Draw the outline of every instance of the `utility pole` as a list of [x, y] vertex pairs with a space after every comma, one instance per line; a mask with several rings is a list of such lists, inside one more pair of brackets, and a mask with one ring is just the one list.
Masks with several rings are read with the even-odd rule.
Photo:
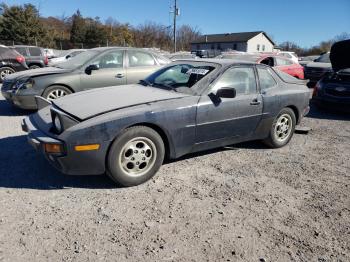
[[173, 38], [174, 44], [174, 51], [175, 53], [177, 48], [176, 45], [176, 19], [179, 14], [179, 10], [177, 6], [177, 0], [174, 0], [174, 9], [173, 14], [174, 12], [173, 21], [173, 34], [174, 40]]

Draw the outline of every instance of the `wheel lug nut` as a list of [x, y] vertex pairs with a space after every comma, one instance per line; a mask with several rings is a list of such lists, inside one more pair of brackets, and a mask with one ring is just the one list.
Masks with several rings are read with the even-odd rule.
[[145, 152], [146, 151], [142, 150], [141, 153], [144, 154]]
[[134, 158], [133, 156], [131, 159], [132, 161], [136, 159]]
[[137, 154], [138, 152], [139, 151], [135, 150], [134, 153]]
[[136, 162], [136, 165], [139, 165], [139, 162]]
[[142, 160], [145, 160], [145, 157], [143, 157]]

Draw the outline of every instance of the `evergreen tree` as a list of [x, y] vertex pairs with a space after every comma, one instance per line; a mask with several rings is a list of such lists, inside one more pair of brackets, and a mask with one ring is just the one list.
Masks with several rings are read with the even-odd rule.
[[77, 10], [77, 11], [72, 17], [72, 24], [70, 36], [70, 41], [74, 44], [80, 44], [85, 42], [86, 28], [86, 24], [85, 20], [82, 16], [79, 10]]
[[2, 40], [10, 40], [16, 43], [31, 44], [40, 44], [40, 41], [46, 37], [46, 33], [45, 29], [42, 24], [39, 17], [39, 13], [35, 6], [28, 4], [21, 6], [16, 5], [9, 7], [3, 3], [2, 8], [2, 17], [0, 21], [1, 35]]

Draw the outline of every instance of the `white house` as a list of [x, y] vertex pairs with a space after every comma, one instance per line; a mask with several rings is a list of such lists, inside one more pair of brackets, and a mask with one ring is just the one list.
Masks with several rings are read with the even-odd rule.
[[224, 51], [227, 50], [234, 50], [246, 52], [273, 52], [275, 44], [268, 36], [265, 32], [261, 31], [255, 32], [247, 32], [235, 33], [219, 34], [203, 35], [191, 43], [191, 51], [200, 50], [216, 49]]

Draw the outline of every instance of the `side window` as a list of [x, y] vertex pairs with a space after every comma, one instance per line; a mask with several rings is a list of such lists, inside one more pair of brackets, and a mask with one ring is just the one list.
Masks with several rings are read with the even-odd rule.
[[32, 56], [42, 56], [42, 53], [40, 48], [30, 47], [28, 49], [31, 57]]
[[152, 55], [149, 54], [145, 52], [139, 51], [132, 51], [130, 50], [128, 51], [129, 67], [147, 66], [151, 66], [156, 65], [156, 63]]
[[260, 46], [261, 45], [257, 44], [257, 51], [260, 51]]
[[27, 52], [25, 47], [15, 47], [15, 50], [19, 53], [24, 56], [27, 56]]
[[117, 50], [106, 53], [99, 58], [92, 63], [95, 64], [99, 65], [100, 70], [101, 69], [114, 68], [119, 68], [123, 67], [123, 55], [124, 51], [122, 50]]
[[290, 61], [291, 60], [283, 59], [276, 57], [276, 60], [277, 66], [282, 66], [294, 64]]
[[269, 73], [269, 69], [265, 68], [257, 67], [258, 74], [259, 78], [259, 80], [261, 91], [271, 88], [276, 86], [277, 84], [275, 80], [272, 76], [270, 72]]
[[243, 95], [252, 94], [256, 93], [256, 88], [255, 75], [254, 71], [252, 67], [235, 67], [227, 69], [215, 84], [213, 88], [213, 92], [223, 87], [231, 87], [236, 89], [236, 95]]
[[265, 45], [262, 45], [262, 51], [265, 51]]

